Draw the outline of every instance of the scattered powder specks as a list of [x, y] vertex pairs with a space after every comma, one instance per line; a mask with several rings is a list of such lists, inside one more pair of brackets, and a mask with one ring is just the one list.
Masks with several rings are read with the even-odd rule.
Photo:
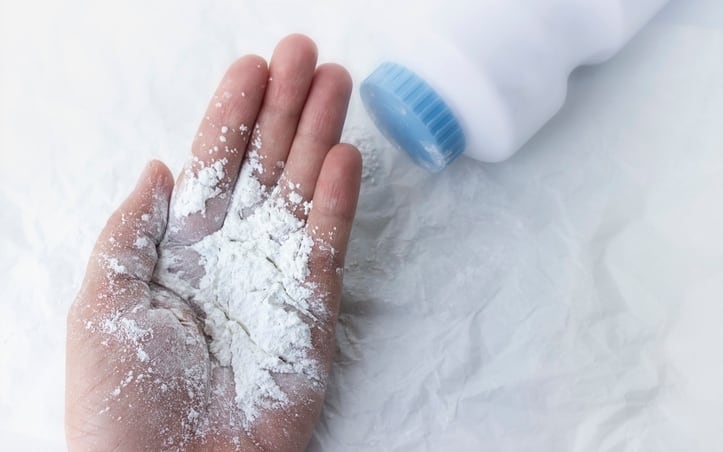
[[124, 317], [115, 316], [103, 321], [101, 327], [103, 332], [110, 334], [113, 333], [120, 333], [122, 338], [131, 342], [136, 343], [145, 336], [151, 334], [151, 331], [140, 327], [135, 320]]
[[303, 201], [303, 197], [298, 192], [294, 191], [290, 193], [288, 197], [290, 202], [293, 204], [297, 205], [302, 203]]
[[225, 166], [228, 162], [227, 158], [223, 158], [214, 162], [207, 166], [202, 166], [194, 175], [190, 168], [186, 168], [185, 173], [185, 177], [179, 190], [174, 193], [174, 215], [177, 217], [182, 217], [199, 212], [205, 215], [206, 202], [210, 199], [220, 194], [221, 190], [218, 186], [225, 175]]
[[149, 246], [152, 242], [146, 237], [142, 236], [138, 236], [140, 237], [137, 237], [134, 243], [134, 246], [138, 249], [142, 249]]
[[257, 124], [254, 128], [250, 152], [255, 152], [258, 154], [254, 160], [258, 161], [259, 157], [258, 151], [260, 151], [262, 144], [261, 138], [260, 129]]
[[380, 134], [372, 133], [372, 128], [352, 124], [345, 129], [343, 140], [352, 144], [362, 151], [364, 156], [362, 170], [362, 179], [365, 183], [374, 185], [377, 182], [375, 176], [379, 173], [380, 167], [380, 163], [378, 153], [378, 149], [384, 149], [385, 144]]
[[115, 273], [122, 274], [126, 273], [128, 271], [127, 270], [125, 266], [120, 264], [117, 258], [106, 257], [106, 261], [108, 268]]
[[142, 348], [138, 348], [137, 351], [137, 356], [140, 362], [147, 362], [149, 358], [148, 354]]

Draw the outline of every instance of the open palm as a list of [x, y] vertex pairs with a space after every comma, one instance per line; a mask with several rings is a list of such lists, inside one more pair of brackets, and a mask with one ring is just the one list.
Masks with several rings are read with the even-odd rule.
[[[337, 65], [316, 65], [316, 48], [309, 39], [295, 34], [279, 42], [269, 65], [257, 56], [244, 56], [230, 67], [211, 102], [193, 144], [192, 157], [175, 185], [167, 168], [156, 160], [148, 165], [135, 190], [109, 220], [94, 249], [82, 288], [68, 315], [66, 395], [66, 428], [70, 450], [302, 450], [307, 444], [323, 402], [325, 377], [328, 373], [334, 348], [334, 333], [345, 250], [358, 197], [361, 163], [359, 153], [350, 145], [338, 144], [352, 84], [346, 71]], [[312, 378], [306, 373], [273, 373], [273, 381], [288, 403], [261, 405], [260, 413], [251, 417], [240, 408], [231, 367], [220, 365], [212, 350], [202, 314], [186, 293], [196, 287], [205, 273], [194, 245], [220, 230], [229, 218], [251, 214], [232, 202], [234, 189], [245, 177], [257, 182], [267, 196], [248, 210], [277, 197], [295, 200], [286, 204], [314, 241], [308, 259], [308, 282], [321, 304], [303, 317], [312, 336], [309, 358], [320, 372]], [[198, 183], [203, 168], [216, 168], [215, 177]]]

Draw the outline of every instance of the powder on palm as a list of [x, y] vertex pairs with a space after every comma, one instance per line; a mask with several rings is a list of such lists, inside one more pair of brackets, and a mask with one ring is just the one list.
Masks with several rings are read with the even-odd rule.
[[[274, 374], [301, 374], [316, 385], [321, 377], [317, 362], [310, 357], [311, 331], [308, 322], [325, 311], [315, 295], [315, 288], [307, 282], [309, 275], [309, 255], [315, 242], [305, 229], [305, 222], [290, 212], [303, 198], [294, 190], [282, 197], [278, 188], [272, 192], [261, 184], [255, 175], [263, 171], [259, 158], [260, 138], [257, 131], [237, 181], [229, 210], [221, 229], [190, 246], [199, 259], [188, 266], [188, 254], [182, 256], [162, 244], [154, 280], [178, 293], [201, 311], [210, 351], [220, 365], [233, 368], [237, 404], [247, 424], [257, 418], [261, 409], [284, 407], [289, 401], [286, 392], [274, 381]], [[223, 174], [223, 167], [209, 166], [200, 170], [197, 180], [183, 186], [190, 207], [175, 210], [175, 215], [181, 216], [196, 212], [205, 212], [205, 201], [219, 195], [215, 185], [204, 183], [214, 178], [205, 176], [204, 169], [214, 168], [214, 175]]]

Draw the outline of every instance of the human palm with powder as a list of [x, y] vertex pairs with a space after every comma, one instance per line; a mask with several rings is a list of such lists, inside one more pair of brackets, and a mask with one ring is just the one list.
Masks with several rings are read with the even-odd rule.
[[339, 141], [352, 85], [346, 70], [336, 65], [316, 65], [316, 48], [308, 38], [293, 34], [279, 43], [269, 64], [256, 55], [243, 57], [230, 66], [208, 108], [192, 146], [192, 157], [174, 185], [170, 172], [161, 162], [150, 162], [130, 196], [110, 218], [93, 251], [82, 288], [68, 315], [66, 391], [66, 433], [70, 450], [301, 450], [307, 445], [323, 403], [325, 383], [331, 366], [343, 262], [359, 191], [361, 164], [359, 151]]

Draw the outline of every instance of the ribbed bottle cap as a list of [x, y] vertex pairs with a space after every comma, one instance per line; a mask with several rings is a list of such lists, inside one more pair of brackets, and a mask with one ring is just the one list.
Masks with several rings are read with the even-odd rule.
[[421, 166], [431, 171], [440, 171], [464, 151], [465, 145], [465, 137], [458, 121], [440, 96], [426, 82], [411, 71], [399, 64], [387, 62], [379, 66], [361, 85], [361, 96], [367, 110], [382, 133], [398, 147], [404, 150]]

